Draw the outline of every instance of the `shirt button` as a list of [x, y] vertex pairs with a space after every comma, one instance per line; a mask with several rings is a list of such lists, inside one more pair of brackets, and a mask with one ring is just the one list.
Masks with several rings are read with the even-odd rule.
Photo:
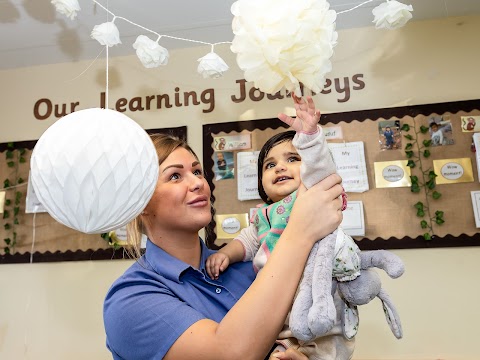
[[219, 294], [220, 294], [222, 290], [220, 288], [216, 288], [216, 293]]

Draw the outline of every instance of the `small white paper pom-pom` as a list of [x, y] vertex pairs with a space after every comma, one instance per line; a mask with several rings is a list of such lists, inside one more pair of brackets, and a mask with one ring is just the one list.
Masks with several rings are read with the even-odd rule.
[[213, 52], [211, 52], [206, 55], [198, 60], [199, 64], [197, 68], [198, 73], [202, 75], [205, 78], [220, 78], [229, 68], [225, 62], [220, 56]]
[[161, 46], [156, 42], [144, 35], [139, 35], [132, 47], [137, 50], [136, 51], [137, 56], [142, 63], [146, 68], [153, 68], [157, 67], [161, 65], [167, 65], [169, 59], [169, 55], [168, 50]]
[[374, 17], [375, 28], [378, 29], [385, 28], [390, 30], [399, 28], [403, 26], [412, 18], [412, 14], [413, 8], [411, 5], [406, 5], [395, 0], [388, 0], [381, 4], [372, 10]]
[[77, 14], [77, 12], [81, 10], [79, 4], [77, 0], [52, 0], [51, 2], [55, 7], [57, 12], [58, 12], [63, 15], [64, 15], [72, 20], [74, 20]]
[[105, 45], [109, 47], [119, 44], [121, 44], [118, 28], [116, 26], [113, 22], [106, 22], [99, 25], [95, 25], [91, 33], [91, 38], [97, 40], [101, 45]]

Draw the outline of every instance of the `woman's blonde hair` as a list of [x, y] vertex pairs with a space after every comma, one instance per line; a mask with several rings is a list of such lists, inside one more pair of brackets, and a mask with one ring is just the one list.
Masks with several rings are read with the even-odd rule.
[[[170, 154], [178, 148], [183, 148], [187, 150], [198, 159], [198, 157], [185, 140], [179, 138], [168, 134], [152, 134], [150, 136], [156, 150], [160, 166]], [[142, 234], [146, 232], [140, 215], [127, 225], [127, 242], [129, 246], [126, 250], [131, 257], [137, 259], [141, 257], [141, 244]]]

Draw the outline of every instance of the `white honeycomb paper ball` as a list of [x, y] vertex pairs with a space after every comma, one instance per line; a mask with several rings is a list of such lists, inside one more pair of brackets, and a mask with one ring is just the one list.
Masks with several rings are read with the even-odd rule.
[[62, 118], [47, 129], [38, 141], [33, 151], [31, 161], [31, 178], [34, 190], [40, 201], [53, 218], [66, 226], [85, 233], [103, 233], [122, 227], [135, 218], [145, 207], [153, 194], [158, 177], [158, 158], [153, 144], [147, 133], [135, 122], [125, 115], [109, 109], [93, 108], [74, 112]]

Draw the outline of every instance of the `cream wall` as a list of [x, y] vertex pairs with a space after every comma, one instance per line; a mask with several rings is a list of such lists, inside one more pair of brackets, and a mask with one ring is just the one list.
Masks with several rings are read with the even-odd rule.
[[[480, 31], [480, 16], [431, 21], [414, 22], [402, 29], [390, 32], [365, 28], [340, 32], [330, 78], [351, 77], [355, 74], [364, 74], [365, 89], [351, 92], [351, 99], [343, 103], [336, 102], [339, 94], [317, 95], [315, 101], [324, 112], [335, 112], [473, 99], [480, 99], [478, 87], [480, 81], [478, 35]], [[394, 281], [383, 276], [384, 286], [392, 296], [401, 314], [405, 336], [401, 341], [395, 339], [385, 323], [380, 303], [376, 300], [360, 309], [361, 322], [355, 359], [479, 359], [480, 351], [475, 347], [477, 325], [480, 321], [480, 311], [475, 302], [480, 296], [475, 274], [480, 273], [480, 247], [394, 251], [405, 261], [407, 270], [403, 277]], [[131, 261], [109, 261], [0, 265], [0, 359], [111, 359], [104, 345], [105, 339], [102, 322], [102, 300], [109, 286], [131, 263]], [[243, 77], [226, 46], [216, 49], [232, 68], [221, 80], [204, 80], [196, 74], [196, 60], [210, 50], [203, 47], [172, 52], [169, 65], [161, 69], [144, 69], [134, 56], [110, 59], [109, 105], [119, 98], [165, 93], [173, 94], [177, 85], [181, 91], [201, 91], [213, 87], [215, 92], [215, 111], [202, 113], [202, 105], [158, 110], [126, 113], [147, 129], [187, 125], [189, 141], [201, 157], [202, 125], [207, 123], [275, 117], [280, 110], [292, 111], [288, 100], [246, 101], [234, 104], [229, 97], [237, 92], [236, 80]], [[19, 69], [0, 72], [0, 95], [1, 115], [0, 142], [37, 139], [55, 118], [40, 121], [33, 118], [33, 104], [42, 97], [58, 103], [80, 102], [78, 109], [99, 106], [99, 92], [105, 89], [104, 60], [98, 60], [84, 73], [90, 62], [72, 63]], [[458, 205], [471, 207], [471, 203]]]

